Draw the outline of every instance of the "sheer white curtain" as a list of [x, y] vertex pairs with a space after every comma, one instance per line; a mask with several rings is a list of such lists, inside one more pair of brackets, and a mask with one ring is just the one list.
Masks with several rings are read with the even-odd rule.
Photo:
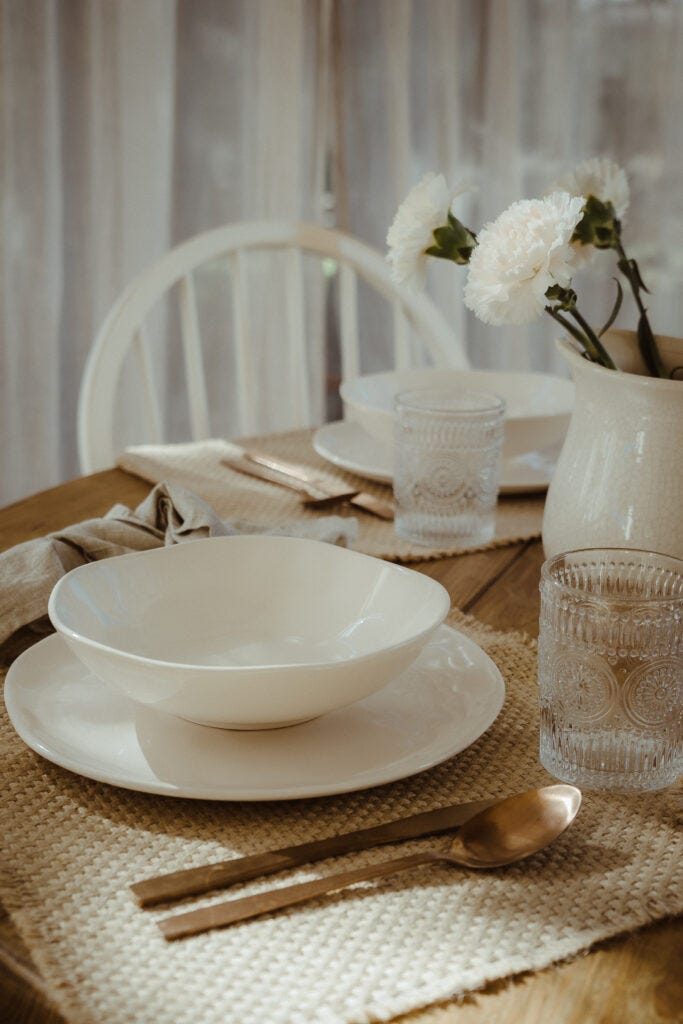
[[[0, 5], [0, 96], [0, 182], [4, 222], [0, 236], [0, 502], [4, 503], [77, 474], [76, 405], [83, 363], [98, 326], [123, 287], [138, 271], [173, 244], [197, 232], [230, 221], [263, 217], [318, 219], [313, 178], [319, 4], [313, 0], [1, 0]], [[266, 300], [255, 331], [266, 372], [261, 395], [265, 429], [277, 424], [278, 390], [286, 378]], [[185, 420], [172, 401], [181, 367], [178, 351], [171, 345], [166, 368], [168, 382], [166, 405], [172, 433], [181, 437]], [[214, 398], [221, 398], [223, 348], [215, 347], [216, 369], [208, 374]], [[134, 410], [124, 387], [123, 426], [135, 434]], [[163, 310], [153, 333], [165, 330]], [[214, 288], [217, 311], [224, 298]]]
[[[466, 178], [479, 188], [457, 207], [475, 229], [515, 199], [540, 193], [558, 173], [588, 155], [610, 154], [627, 167], [634, 190], [627, 237], [650, 285], [653, 324], [661, 333], [681, 333], [683, 146], [680, 111], [683, 82], [683, 7], [678, 0], [72, 0], [0, 0], [0, 183], [3, 212], [0, 251], [0, 499], [4, 503], [78, 473], [75, 428], [77, 394], [86, 353], [109, 306], [132, 275], [171, 245], [199, 231], [230, 221], [267, 217], [316, 219], [341, 226], [381, 249], [397, 203], [427, 169], [442, 170], [450, 180]], [[472, 362], [481, 366], [555, 368], [551, 323], [515, 330], [487, 329], [462, 309], [462, 270], [440, 263], [431, 268], [430, 291], [467, 343]], [[264, 382], [258, 411], [263, 430], [284, 426], [278, 402], [288, 372], [278, 345], [278, 312], [265, 265], [253, 283], [263, 296], [255, 342]], [[362, 297], [366, 370], [380, 367], [389, 359], [388, 327], [367, 295]], [[211, 398], [222, 407], [217, 430], [230, 433], [230, 364], [217, 341], [209, 347]], [[167, 413], [173, 437], [183, 436], [184, 418], [174, 400], [181, 368], [173, 343], [165, 359]], [[603, 260], [599, 282], [577, 280], [591, 315], [600, 320], [609, 301], [611, 264]], [[207, 280], [208, 320], [217, 336], [223, 329], [225, 295]], [[132, 402], [124, 408], [126, 427], [135, 428]], [[322, 324], [320, 303], [310, 314]], [[163, 314], [155, 332], [163, 340]]]
[[1, 177], [4, 223], [0, 240], [2, 368], [0, 374], [2, 497], [5, 501], [75, 474], [75, 407], [84, 358], [98, 324], [125, 281], [170, 243], [170, 172], [173, 155], [175, 22], [166, 0], [117, 3], [28, 1], [2, 4], [0, 86], [2, 98]]

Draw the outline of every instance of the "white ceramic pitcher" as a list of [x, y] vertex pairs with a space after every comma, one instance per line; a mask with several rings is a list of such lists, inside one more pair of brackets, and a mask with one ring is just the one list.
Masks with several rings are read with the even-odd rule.
[[[606, 346], [619, 366], [637, 371], [618, 373], [585, 360], [573, 343], [563, 339], [557, 343], [571, 370], [576, 386], [575, 408], [547, 498], [543, 524], [543, 543], [546, 556], [587, 547], [627, 547], [657, 551], [683, 558], [683, 380], [667, 380], [641, 376], [634, 335], [621, 331], [605, 337]], [[661, 339], [660, 351], [669, 369], [683, 361], [683, 342], [679, 339]]]

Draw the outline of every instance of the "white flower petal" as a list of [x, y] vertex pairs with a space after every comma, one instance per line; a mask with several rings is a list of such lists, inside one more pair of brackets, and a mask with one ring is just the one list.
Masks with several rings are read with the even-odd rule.
[[630, 199], [628, 179], [623, 169], [615, 162], [608, 158], [592, 158], [581, 163], [571, 172], [559, 180], [550, 190], [566, 190], [570, 195], [587, 197], [592, 194], [603, 202], [612, 202], [618, 219], [622, 220], [628, 208]]
[[529, 323], [541, 315], [546, 304], [545, 292], [554, 282], [566, 287], [570, 283], [573, 270], [570, 239], [582, 214], [583, 200], [563, 192], [555, 192], [544, 199], [524, 200], [513, 204], [479, 233], [477, 245], [470, 260], [468, 277], [464, 292], [465, 305], [484, 322], [497, 325]]
[[433, 230], [446, 224], [451, 204], [456, 197], [470, 188], [463, 183], [449, 190], [443, 175], [429, 172], [411, 190], [401, 204], [387, 233], [388, 260], [391, 265], [392, 278], [396, 283], [415, 288], [424, 287], [427, 259], [425, 249], [434, 244]]
[[[610, 201], [614, 207], [617, 218], [622, 221], [628, 208], [630, 199], [628, 179], [623, 169], [615, 162], [608, 158], [592, 158], [581, 163], [551, 187], [551, 191], [561, 189], [573, 196], [580, 196], [586, 199], [592, 194], [603, 202]], [[587, 266], [595, 259], [598, 251], [594, 246], [575, 242], [572, 244], [574, 269], [578, 270]]]

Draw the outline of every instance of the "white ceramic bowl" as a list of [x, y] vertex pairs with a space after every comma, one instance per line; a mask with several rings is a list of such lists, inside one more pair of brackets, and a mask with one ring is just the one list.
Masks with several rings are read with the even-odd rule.
[[394, 400], [397, 393], [418, 388], [467, 388], [494, 393], [503, 398], [506, 405], [503, 457], [513, 458], [525, 453], [558, 445], [564, 440], [574, 403], [574, 384], [567, 379], [551, 374], [426, 368], [412, 368], [361, 376], [347, 380], [340, 387], [345, 419], [356, 422], [372, 436], [388, 445], [393, 443], [394, 419]]
[[382, 687], [411, 664], [448, 612], [450, 601], [446, 589], [427, 576], [357, 552], [313, 540], [280, 537], [240, 536], [193, 541], [90, 563], [72, 570], [55, 585], [49, 601], [49, 618], [80, 660], [93, 672], [133, 700], [203, 725], [240, 729], [272, 728], [307, 720], [359, 700]]

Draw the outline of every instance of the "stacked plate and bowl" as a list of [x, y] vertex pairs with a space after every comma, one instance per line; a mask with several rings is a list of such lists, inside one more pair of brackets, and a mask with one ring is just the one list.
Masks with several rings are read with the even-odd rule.
[[28, 650], [14, 663], [7, 680], [6, 702], [14, 727], [30, 747], [53, 762], [87, 777], [132, 789], [167, 795], [224, 800], [265, 800], [309, 797], [361, 789], [414, 774], [441, 762], [469, 745], [493, 722], [503, 705], [504, 685], [497, 667], [473, 641], [443, 623], [451, 604], [447, 590], [427, 575], [341, 547], [307, 539], [260, 535], [211, 538], [94, 562], [75, 568], [55, 585], [48, 610], [57, 632]]
[[541, 492], [548, 487], [569, 423], [574, 403], [574, 386], [571, 381], [551, 374], [433, 368], [412, 368], [355, 377], [343, 382], [340, 389], [345, 419], [322, 426], [314, 435], [314, 447], [323, 458], [339, 467], [376, 481], [391, 483], [393, 479], [394, 400], [398, 393], [421, 389], [475, 390], [496, 394], [504, 400], [506, 408], [501, 494]]
[[[68, 573], [53, 589], [48, 610], [57, 633], [29, 649], [13, 665], [6, 681], [6, 702], [14, 727], [30, 747], [53, 762], [82, 775], [119, 786], [166, 795], [225, 800], [291, 799], [352, 791], [400, 779], [438, 764], [472, 744], [494, 721], [504, 702], [504, 683], [496, 666], [474, 642], [444, 623], [450, 603], [446, 589], [426, 575], [344, 548], [307, 539], [260, 535], [205, 539], [89, 563]], [[393, 399], [398, 392], [432, 385], [475, 388], [499, 394], [506, 402], [504, 491], [543, 489], [572, 412], [573, 384], [549, 375], [440, 370], [411, 370], [361, 377], [342, 385], [345, 422], [323, 426], [314, 437], [315, 448], [330, 461], [368, 477], [392, 481]]]

